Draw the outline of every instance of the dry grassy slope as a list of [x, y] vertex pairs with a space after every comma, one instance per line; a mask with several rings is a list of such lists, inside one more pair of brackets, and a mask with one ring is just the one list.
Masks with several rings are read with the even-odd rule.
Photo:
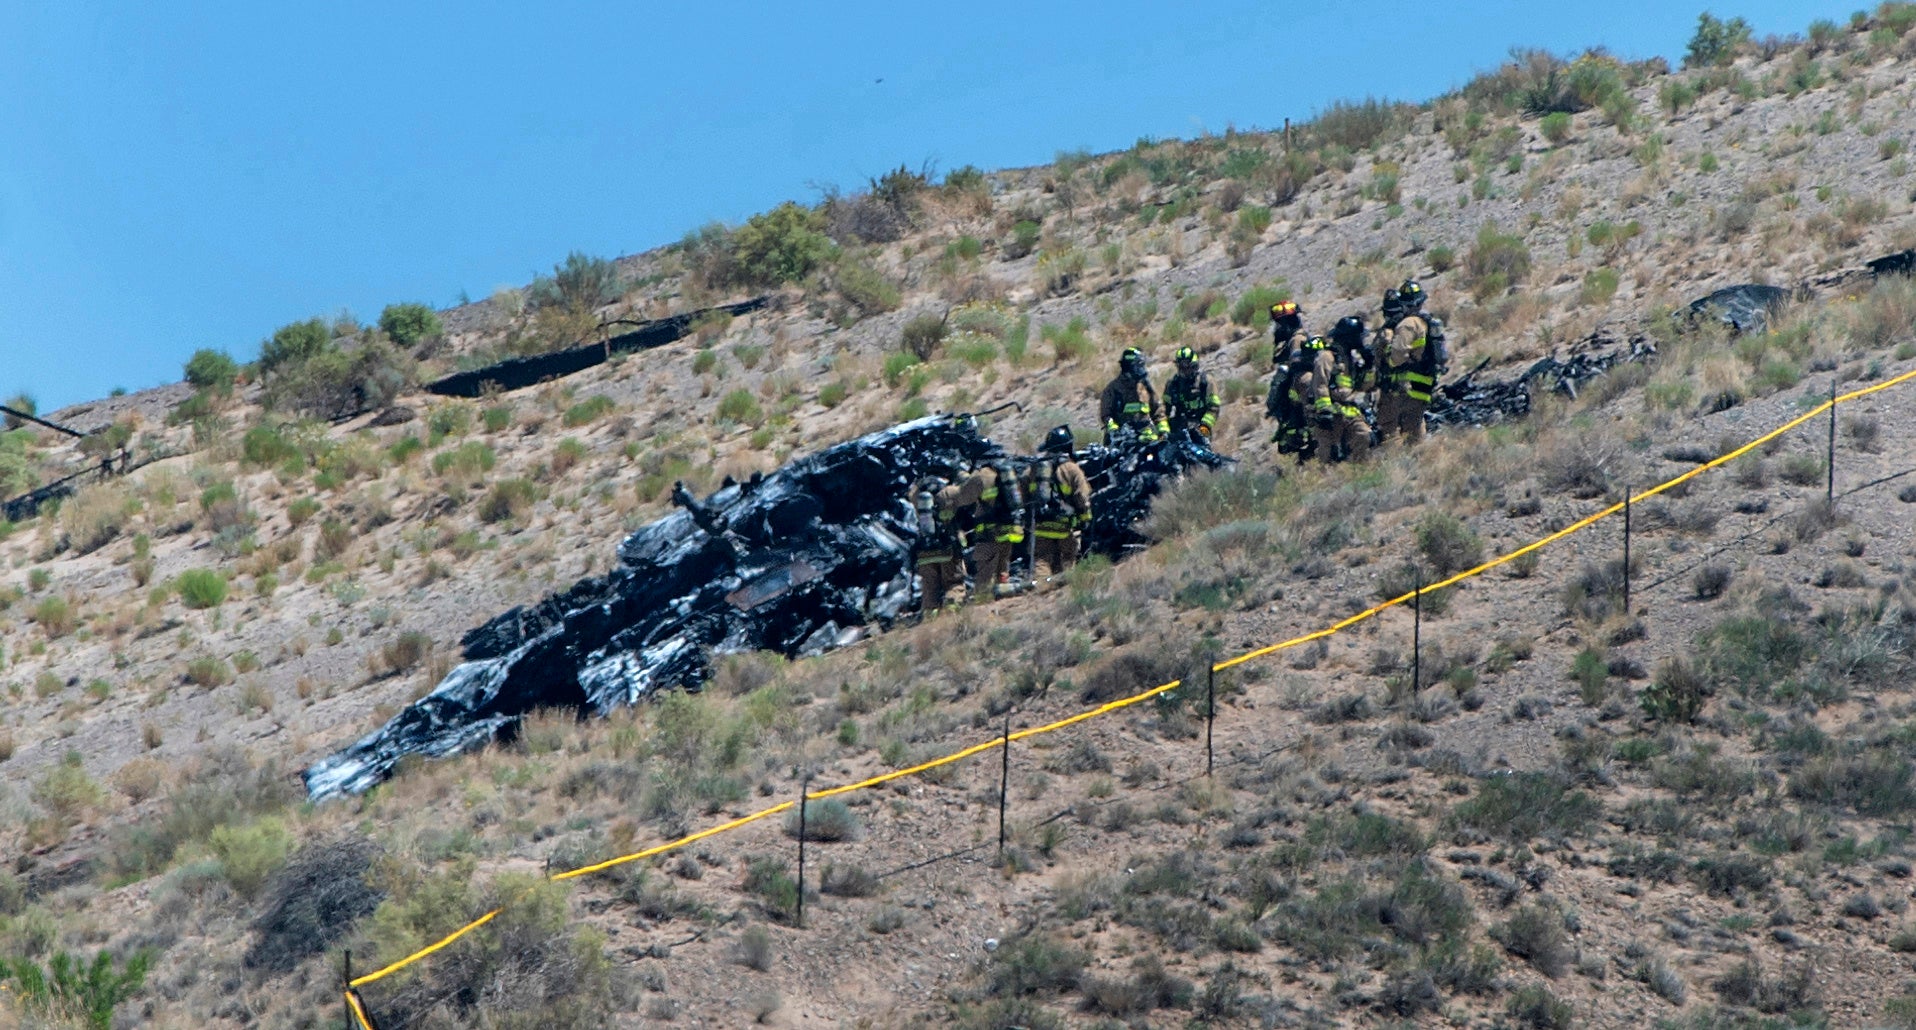
[[[892, 421], [909, 398], [881, 374], [906, 319], [963, 298], [997, 299], [1031, 324], [1028, 357], [937, 358], [919, 389], [932, 409], [1026, 403], [993, 432], [1027, 447], [1055, 420], [1085, 421], [1118, 346], [1199, 344], [1219, 381], [1260, 379], [1262, 337], [1224, 317], [1172, 317], [1180, 299], [1212, 289], [1226, 302], [1280, 279], [1323, 325], [1415, 274], [1458, 328], [1459, 362], [1533, 356], [1609, 318], [1628, 322], [1732, 281], [1796, 282], [1911, 244], [1907, 166], [1882, 141], [1908, 137], [1908, 60], [1820, 57], [1842, 79], [1795, 96], [1710, 94], [1672, 119], [1656, 109], [1657, 77], [1634, 89], [1649, 125], [1622, 136], [1596, 111], [1575, 116], [1567, 143], [1548, 145], [1533, 119], [1512, 119], [1522, 160], [1471, 169], [1425, 111], [1404, 135], [1312, 180], [1236, 265], [1224, 180], [1199, 180], [1189, 215], [1145, 224], [1136, 208], [1178, 199], [1145, 179], [1043, 169], [998, 174], [990, 214], [930, 200], [921, 232], [865, 254], [906, 288], [902, 309], [835, 327], [827, 291], [793, 292], [782, 309], [567, 381], [463, 409], [509, 408], [506, 428], [470, 427], [412, 457], [379, 456], [424, 427], [314, 429], [331, 480], [243, 463], [239, 435], [259, 414], [243, 397], [203, 447], [147, 410], [145, 430], [189, 452], [0, 540], [12, 602], [5, 615], [0, 851], [21, 856], [0, 892], [5, 952], [159, 946], [144, 1023], [300, 1025], [329, 995], [320, 959], [274, 979], [241, 968], [258, 903], [240, 870], [264, 845], [210, 841], [178, 816], [193, 786], [213, 785], [309, 841], [349, 828], [398, 856], [380, 882], [417, 897], [412, 874], [469, 855], [487, 877], [648, 842], [793, 793], [801, 769], [835, 783], [979, 739], [1034, 664], [1058, 683], [1017, 703], [1019, 725], [1076, 710], [1082, 691], [1127, 688], [1179, 671], [1195, 634], [1228, 652], [1320, 626], [1369, 602], [1410, 552], [1409, 533], [1432, 509], [1455, 513], [1496, 553], [1592, 510], [1568, 486], [1646, 483], [1684, 467], [1664, 456], [1748, 436], [1785, 418], [1829, 379], [1903, 370], [1910, 340], [1908, 291], [1802, 312], [1801, 331], [1734, 354], [1718, 339], [1665, 340], [1661, 363], [1519, 427], [1450, 434], [1368, 468], [1292, 473], [1273, 497], [1180, 497], [1163, 546], [1114, 570], [1088, 570], [1068, 594], [1020, 599], [787, 668], [741, 661], [698, 703], [594, 726], [540, 725], [526, 747], [415, 770], [372, 799], [302, 812], [240, 772], [249, 764], [285, 773], [371, 727], [437, 678], [466, 626], [606, 566], [619, 531], [655, 515], [673, 476], [708, 483]], [[767, 958], [745, 936], [762, 909], [742, 887], [746, 856], [791, 853], [769, 825], [710, 842], [666, 873], [582, 884], [573, 909], [606, 936], [620, 1018], [734, 1025], [758, 1014], [783, 1025], [896, 1025], [920, 1017], [1040, 1022], [1027, 1001], [1079, 1022], [1142, 1003], [1132, 957], [1155, 953], [1202, 993], [1148, 1019], [1163, 1024], [1226, 1008], [1225, 964], [1242, 973], [1240, 1024], [1370, 1024], [1390, 997], [1421, 1011], [1418, 975], [1443, 964], [1375, 923], [1368, 958], [1313, 939], [1307, 901], [1345, 877], [1388, 885], [1403, 856], [1348, 832], [1355, 809], [1386, 814], [1432, 834], [1428, 863], [1470, 903], [1464, 938], [1503, 956], [1504, 969], [1481, 995], [1440, 980], [1438, 1005], [1463, 1022], [1501, 1018], [1520, 987], [1546, 984], [1592, 1026], [1635, 1024], [1737, 1003], [1820, 1002], [1834, 1026], [1877, 1020], [1907, 970], [1895, 945], [1908, 895], [1897, 808], [1867, 818], [1794, 787], [1804, 770], [1838, 761], [1802, 742], [1812, 721], [1837, 742], [1878, 738], [1908, 716], [1898, 624], [1849, 632], [1883, 651], [1814, 703], [1721, 692], [1696, 729], [1665, 730], [1637, 716], [1638, 677], [1734, 612], [1789, 616], [1781, 590], [1821, 611], [1876, 597], [1903, 612], [1907, 531], [1893, 482], [1845, 501], [1836, 529], [1794, 515], [1808, 500], [1807, 437], [1644, 512], [1638, 555], [1663, 586], [1640, 596], [1643, 635], [1566, 609], [1565, 586], [1615, 545], [1609, 529], [1565, 542], [1523, 579], [1499, 573], [1459, 593], [1427, 638], [1464, 669], [1417, 706], [1389, 705], [1409, 631], [1395, 613], [1328, 644], [1263, 662], [1227, 682], [1217, 785], [1203, 784], [1188, 712], [1159, 706], [1020, 749], [1014, 771], [1017, 872], [996, 870], [985, 849], [889, 877], [875, 898], [821, 897], [802, 932], [771, 925]], [[995, 838], [991, 762], [852, 799], [861, 838], [821, 848], [835, 864], [882, 872]], [[1605, 815], [1559, 840], [1507, 846], [1454, 825], [1454, 809], [1500, 769], [1562, 773], [1602, 803]], [[1024, 933], [1089, 949], [1094, 979], [1019, 1001], [980, 993], [981, 942]], [[1489, 937], [1508, 893], [1574, 912], [1572, 968], [1548, 979]], [[1839, 475], [1854, 485], [1909, 465], [1910, 400], [1894, 392], [1853, 413]], [[1465, 256], [1484, 222], [1523, 235], [1536, 265], [1519, 290], [1474, 301]], [[670, 253], [629, 260], [652, 283], [608, 313], [657, 313], [709, 300]], [[1768, 836], [1785, 844], [1755, 858], [1770, 882], [1711, 895], [1695, 865]], [[1710, 986], [1747, 957], [1771, 979], [1808, 967], [1816, 998], [1756, 997]], [[1220, 439], [1252, 469], [1269, 468], [1253, 385], [1229, 406]], [[499, 299], [448, 314], [454, 350], [484, 348], [510, 328]], [[151, 588], [200, 567], [231, 573], [231, 597], [206, 611]], [[226, 479], [252, 516], [256, 552], [225, 556], [216, 529], [239, 520], [200, 493]], [[1048, 258], [1002, 259], [1014, 219], [1042, 213]], [[484, 519], [485, 483], [528, 478], [544, 497]], [[1089, 321], [1091, 353], [1058, 361], [1037, 327]], [[407, 631], [430, 637], [434, 653], [396, 676], [372, 671]], [[718, 398], [744, 386], [771, 416], [762, 428], [716, 420]], [[479, 440], [497, 461], [486, 475], [435, 472], [435, 457]], [[1280, 140], [1242, 136], [1159, 147], [1189, 163]], [[531, 974], [494, 981], [492, 1010], [541, 1006]], [[1362, 195], [1379, 163], [1398, 165], [1403, 211]], [[1579, 691], [1571, 665], [1593, 643], [1619, 674]], [[1723, 599], [1693, 600], [1693, 565], [1734, 570]], [[1642, 234], [1609, 250], [1587, 242], [1591, 223], [1637, 221]], [[944, 245], [963, 234], [992, 242], [978, 260], [939, 267]], [[1614, 299], [1583, 298], [1584, 274], [1603, 265], [1621, 273]], [[406, 932], [363, 923], [356, 947], [388, 954]], [[1055, 289], [1043, 272], [1074, 249], [1087, 257], [1083, 275]], [[1787, 75], [1789, 53], [1740, 69], [1758, 83]], [[568, 427], [567, 411], [596, 394], [613, 410]], [[1698, 402], [1727, 389], [1751, 399], [1704, 417]], [[1164, 903], [1128, 873], [1165, 865]], [[1609, 871], [1633, 847], [1678, 857]], [[311, 497], [319, 511], [294, 527], [292, 502]], [[1785, 748], [1759, 719], [1800, 728]], [[95, 551], [67, 543], [118, 529]]]

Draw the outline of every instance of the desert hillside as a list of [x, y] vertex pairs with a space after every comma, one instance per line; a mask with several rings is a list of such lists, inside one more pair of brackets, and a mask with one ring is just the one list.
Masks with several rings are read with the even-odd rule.
[[[0, 439], [0, 493], [9, 499], [108, 459], [126, 468], [0, 532], [0, 1026], [343, 1027], [342, 962], [372, 971], [500, 906], [492, 923], [361, 991], [381, 1027], [789, 1026], [793, 1027], [1916, 1026], [1916, 771], [1915, 382], [1857, 398], [1823, 417], [1633, 508], [1627, 605], [1620, 515], [1423, 599], [1417, 656], [1408, 607], [1220, 672], [1206, 775], [1205, 672], [1216, 661], [1326, 627], [1432, 579], [1504, 554], [1739, 447], [1829, 398], [1916, 370], [1916, 282], [1866, 263], [1916, 246], [1909, 145], [1916, 132], [1916, 4], [1895, 4], [1768, 41], [1706, 16], [1684, 65], [1527, 53], [1431, 102], [1340, 104], [1290, 131], [1156, 141], [1019, 170], [896, 170], [859, 190], [691, 231], [680, 244], [614, 261], [575, 253], [534, 283], [443, 312], [400, 302], [367, 324], [347, 316], [288, 323], [247, 363], [202, 351], [177, 385], [41, 414], [87, 438], [12, 419]], [[1097, 393], [1127, 346], [1145, 350], [1161, 383], [1179, 346], [1195, 347], [1226, 401], [1215, 441], [1238, 465], [1187, 480], [1157, 502], [1142, 553], [1080, 564], [1061, 588], [941, 615], [815, 658], [728, 656], [709, 685], [599, 720], [537, 715], [512, 744], [415, 764], [366, 796], [308, 805], [296, 772], [377, 727], [445, 677], [471, 627], [612, 567], [621, 535], [669, 512], [675, 481], [701, 492], [900, 420], [1016, 403], [985, 430], [1023, 452], [1064, 421], [1092, 439]], [[1454, 374], [1509, 381], [1543, 357], [1637, 351], [1571, 396], [1539, 388], [1526, 418], [1444, 430], [1359, 464], [1297, 466], [1268, 442], [1269, 304], [1294, 298], [1315, 331], [1416, 277], [1450, 326]], [[813, 840], [798, 884], [796, 827], [783, 814], [597, 875], [550, 883], [546, 875], [677, 839], [800, 795], [903, 768], [1182, 678], [1184, 686], [1066, 729], [807, 807]], [[441, 376], [604, 341], [635, 324], [761, 296], [750, 314], [702, 316], [681, 339], [538, 385], [460, 400], [424, 389]], [[1684, 317], [1689, 300], [1743, 282], [1800, 291], [1763, 331]], [[1008, 846], [999, 851], [1000, 770], [1007, 769]], [[91, 974], [35, 981], [76, 961]]]

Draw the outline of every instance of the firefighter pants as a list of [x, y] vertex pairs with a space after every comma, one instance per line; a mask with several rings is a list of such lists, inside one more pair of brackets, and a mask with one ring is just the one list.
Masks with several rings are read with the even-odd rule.
[[977, 543], [972, 548], [972, 557], [975, 564], [975, 576], [971, 600], [975, 602], [988, 602], [996, 597], [995, 589], [1001, 578], [1007, 574], [1013, 554], [1013, 542], [990, 540]]
[[1035, 541], [1035, 555], [1038, 565], [1046, 569], [1046, 575], [1059, 576], [1077, 562], [1080, 550], [1080, 541], [1077, 533], [1069, 533], [1060, 538], [1039, 535]]
[[1379, 435], [1382, 441], [1387, 441], [1400, 432], [1407, 443], [1414, 444], [1422, 441], [1425, 434], [1424, 414], [1427, 404], [1409, 397], [1402, 392], [1385, 392], [1378, 397], [1377, 410]]
[[1367, 456], [1370, 444], [1370, 429], [1366, 419], [1359, 417], [1337, 416], [1331, 426], [1317, 426], [1313, 431], [1317, 443], [1315, 457], [1320, 461], [1330, 463], [1339, 460], [1360, 460]]
[[928, 613], [944, 607], [948, 595], [954, 591], [962, 593], [964, 584], [964, 567], [956, 554], [933, 557], [921, 557], [918, 568], [921, 585], [921, 610]]

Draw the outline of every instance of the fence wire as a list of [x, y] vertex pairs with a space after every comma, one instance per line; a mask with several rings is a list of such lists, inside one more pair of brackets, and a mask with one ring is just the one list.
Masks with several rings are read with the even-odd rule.
[[[1730, 451], [1638, 493], [1631, 495], [1544, 537], [1441, 580], [1381, 602], [1325, 628], [1262, 647], [1212, 664], [1211, 673], [1219, 672], [1340, 633], [1390, 609], [1411, 603], [1419, 594], [1456, 585], [1587, 529], [1624, 511], [1627, 506], [1662, 494], [1740, 457], [1827, 413], [1833, 417], [1834, 407], [1916, 380], [1916, 369], [1821, 402], [1800, 415]], [[1178, 688], [1183, 680], [1174, 680], [1043, 725], [996, 736], [955, 752], [914, 765], [839, 786], [805, 792], [805, 800], [817, 800], [868, 789], [964, 760], [1022, 740], [1048, 734], [1124, 709]], [[723, 834], [795, 808], [798, 802], [789, 800], [669, 842], [549, 876], [551, 882], [572, 880], [677, 850], [698, 841]], [[363, 1030], [373, 1030], [355, 989], [382, 980], [440, 951], [501, 915], [503, 907], [488, 911], [434, 943], [346, 983], [346, 1002]]]

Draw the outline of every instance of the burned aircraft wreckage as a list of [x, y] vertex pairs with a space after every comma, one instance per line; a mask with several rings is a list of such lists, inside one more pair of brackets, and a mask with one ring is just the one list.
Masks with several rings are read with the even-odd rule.
[[[726, 485], [701, 502], [675, 489], [679, 510], [632, 533], [619, 545], [620, 567], [529, 607], [514, 608], [465, 634], [464, 659], [437, 687], [378, 730], [303, 771], [307, 791], [315, 799], [365, 791], [385, 779], [404, 756], [444, 757], [511, 735], [524, 715], [542, 707], [601, 714], [673, 687], [698, 687], [709, 675], [712, 656], [766, 649], [791, 657], [823, 653], [907, 616], [917, 608], [915, 558], [920, 529], [911, 494], [930, 477], [950, 481], [981, 465], [1019, 460], [981, 434], [975, 417], [941, 414], [882, 430], [795, 461], [765, 477]], [[1542, 391], [1575, 397], [1583, 384], [1657, 352], [1641, 333], [1618, 338], [1601, 329], [1560, 357], [1543, 357], [1517, 376], [1479, 382], [1487, 362], [1442, 385], [1425, 417], [1432, 427], [1482, 425], [1523, 417]], [[1154, 444], [1127, 438], [1077, 454], [1092, 485], [1094, 520], [1085, 533], [1085, 550], [1114, 557], [1145, 542], [1135, 527], [1166, 482], [1187, 470], [1229, 463], [1201, 441], [1180, 436]], [[1695, 317], [1720, 319], [1738, 333], [1762, 329], [1790, 295], [1775, 288], [1747, 284], [1714, 292], [1690, 306]], [[1916, 250], [1870, 263], [1871, 275], [1916, 269]]]
[[[929, 479], [953, 480], [982, 465], [1021, 461], [981, 434], [973, 416], [942, 414], [895, 426], [794, 461], [772, 474], [725, 485], [702, 502], [675, 488], [679, 510], [631, 533], [619, 546], [620, 567], [529, 607], [514, 608], [465, 634], [464, 659], [431, 693], [410, 705], [377, 731], [304, 770], [305, 786], [313, 799], [364, 791], [386, 778], [403, 756], [444, 757], [513, 734], [521, 717], [538, 708], [567, 708], [596, 715], [640, 701], [658, 690], [704, 683], [714, 655], [764, 649], [792, 657], [829, 651], [906, 616], [917, 607], [915, 556], [920, 526], [911, 495]], [[1114, 557], [1144, 542], [1135, 527], [1166, 482], [1186, 470], [1228, 463], [1198, 440], [1181, 437], [1156, 443], [1124, 439], [1078, 452], [1093, 489], [1094, 520], [1086, 531], [1085, 549]]]

